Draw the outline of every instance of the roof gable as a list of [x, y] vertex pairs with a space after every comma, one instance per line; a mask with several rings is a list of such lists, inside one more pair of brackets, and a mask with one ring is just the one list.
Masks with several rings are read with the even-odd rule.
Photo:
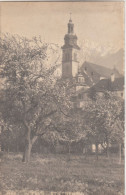
[[82, 69], [83, 69], [87, 68], [87, 72], [93, 72], [97, 73], [100, 78], [101, 76], [107, 78], [109, 78], [113, 72], [115, 74], [115, 78], [116, 76], [117, 78], [122, 76], [118, 71], [118, 70], [114, 68], [115, 69], [110, 69], [103, 66], [102, 66], [92, 63], [85, 61], [82, 65]]

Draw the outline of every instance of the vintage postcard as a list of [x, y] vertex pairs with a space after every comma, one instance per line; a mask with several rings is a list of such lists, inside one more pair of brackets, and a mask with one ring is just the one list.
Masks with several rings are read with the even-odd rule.
[[124, 195], [124, 166], [125, 152], [124, 120], [124, 30], [124, 2], [111, 2], [103, 1], [101, 2], [0, 2], [0, 195], [7, 195]]

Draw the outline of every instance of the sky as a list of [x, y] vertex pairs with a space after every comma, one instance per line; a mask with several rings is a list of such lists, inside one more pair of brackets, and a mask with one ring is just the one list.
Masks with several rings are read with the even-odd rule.
[[71, 11], [72, 15], [72, 19], [75, 26], [75, 32], [80, 42], [86, 39], [96, 42], [102, 45], [111, 43], [114, 47], [123, 48], [124, 32], [124, 13], [123, 8], [124, 2], [0, 2], [0, 29], [2, 33], [8, 32], [12, 34], [17, 34], [31, 38], [31, 37], [40, 35], [44, 41], [51, 43], [56, 43], [63, 46], [64, 36], [67, 32], [67, 24], [69, 20]]

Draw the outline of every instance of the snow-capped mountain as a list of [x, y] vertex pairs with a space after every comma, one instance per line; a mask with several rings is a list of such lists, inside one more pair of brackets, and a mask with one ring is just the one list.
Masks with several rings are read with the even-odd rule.
[[[88, 39], [85, 40], [79, 44], [80, 48], [81, 48], [79, 57], [80, 65], [80, 66], [86, 61], [103, 66], [111, 69], [115, 68], [121, 73], [123, 72], [124, 60], [124, 53], [123, 49], [119, 49], [115, 47], [110, 44], [101, 46], [100, 44], [94, 42], [90, 42]], [[57, 64], [59, 65], [55, 73], [58, 77], [61, 75], [62, 54], [61, 46], [60, 46], [57, 44], [53, 43], [49, 43], [46, 52], [47, 56], [44, 63], [47, 68], [49, 68], [56, 65]]]
[[124, 53], [123, 49], [119, 49], [118, 47], [115, 47], [111, 44], [110, 43], [105, 45], [101, 45], [98, 43], [93, 42], [88, 40], [87, 38], [80, 43], [81, 50], [80, 53], [80, 65], [85, 61], [87, 61], [103, 66], [107, 67], [111, 69], [116, 68], [122, 73], [123, 72], [124, 60]]

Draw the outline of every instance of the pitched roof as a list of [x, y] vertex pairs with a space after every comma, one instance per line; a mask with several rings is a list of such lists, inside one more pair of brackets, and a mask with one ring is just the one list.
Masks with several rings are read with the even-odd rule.
[[119, 77], [121, 78], [115, 78], [115, 79], [112, 83], [111, 79], [103, 79], [101, 80], [96, 84], [92, 87], [89, 89], [95, 89], [96, 92], [105, 91], [122, 91], [124, 88], [124, 77]]
[[82, 69], [83, 69], [87, 68], [87, 72], [90, 71], [91, 73], [91, 71], [96, 73], [100, 76], [108, 78], [110, 77], [113, 72], [115, 75], [115, 77], [121, 77], [121, 75], [118, 71], [118, 70], [114, 68], [115, 69], [110, 69], [103, 66], [92, 63], [85, 61], [82, 65]]

